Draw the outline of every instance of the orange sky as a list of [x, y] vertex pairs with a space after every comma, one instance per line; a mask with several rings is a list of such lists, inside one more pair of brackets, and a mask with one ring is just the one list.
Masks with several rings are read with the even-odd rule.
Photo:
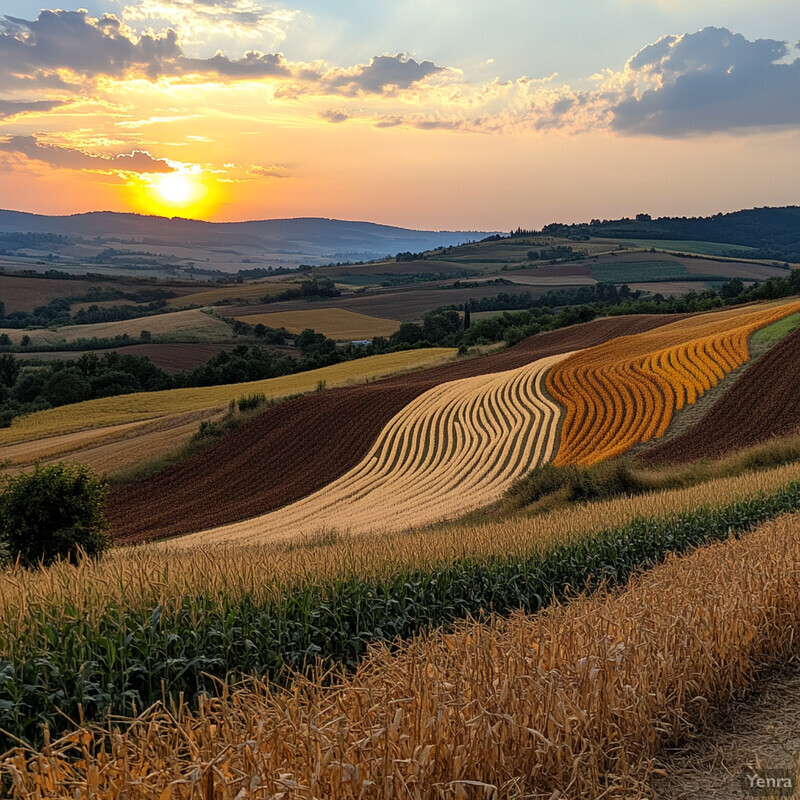
[[[499, 79], [398, 52], [344, 65], [247, 50], [252, 42], [232, 37], [220, 54], [193, 55], [188, 36], [162, 28], [144, 34], [129, 20], [80, 12], [49, 12], [0, 22], [0, 207], [56, 214], [105, 209], [226, 220], [302, 216], [360, 219], [427, 229], [498, 229], [648, 212], [689, 216], [763, 205], [800, 203], [800, 60], [780, 34], [773, 40], [752, 40], [718, 27], [639, 43], [620, 64], [597, 64], [597, 72], [569, 83], [557, 76]], [[282, 32], [259, 35], [290, 41], [293, 16], [286, 16]], [[242, 0], [219, 0], [221, 10], [239, 8]], [[185, 0], [172, 0], [171, 13], [186, 12]]]

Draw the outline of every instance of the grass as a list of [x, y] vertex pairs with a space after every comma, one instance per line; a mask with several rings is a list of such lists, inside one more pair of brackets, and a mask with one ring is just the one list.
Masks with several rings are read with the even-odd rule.
[[395, 320], [367, 315], [342, 308], [333, 307], [294, 311], [277, 312], [237, 317], [241, 321], [254, 325], [261, 323], [270, 328], [284, 328], [290, 332], [297, 334], [309, 328], [336, 340], [365, 340], [380, 336], [389, 338], [399, 327], [400, 323]]
[[455, 358], [455, 349], [433, 348], [406, 351], [369, 357], [314, 370], [266, 380], [209, 387], [178, 389], [139, 393], [92, 400], [35, 413], [14, 419], [10, 428], [0, 430], [0, 446], [7, 444], [88, 429], [162, 417], [167, 415], [225, 406], [243, 394], [262, 393], [269, 399], [277, 399], [288, 395], [312, 391], [324, 380], [326, 387], [340, 386], [388, 376], [392, 374], [439, 364]]
[[230, 326], [225, 322], [198, 309], [193, 309], [143, 317], [122, 321], [26, 330], [16, 329], [0, 329], [0, 334], [7, 333], [14, 345], [19, 345], [24, 334], [30, 337], [32, 346], [52, 346], [63, 342], [71, 343], [79, 339], [110, 338], [126, 334], [137, 340], [142, 330], [147, 330], [160, 341], [203, 342], [216, 342], [232, 338], [233, 334]]
[[209, 289], [169, 299], [166, 304], [172, 308], [181, 308], [195, 306], [204, 306], [235, 303], [239, 301], [251, 303], [263, 297], [276, 295], [296, 286], [292, 283], [265, 282], [263, 283], [230, 285], [218, 288]]
[[754, 333], [751, 339], [751, 343], [757, 345], [771, 345], [782, 339], [795, 330], [800, 323], [800, 311], [782, 319]]

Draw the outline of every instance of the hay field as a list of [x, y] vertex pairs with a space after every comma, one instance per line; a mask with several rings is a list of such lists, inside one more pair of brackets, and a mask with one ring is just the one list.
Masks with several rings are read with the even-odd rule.
[[318, 492], [283, 509], [241, 523], [224, 526], [177, 540], [186, 546], [218, 542], [250, 542], [293, 537], [326, 527], [361, 534], [375, 529], [394, 530], [441, 521], [496, 500], [517, 476], [552, 457], [561, 410], [541, 392], [546, 371], [570, 354], [563, 354], [539, 360], [515, 370], [444, 383], [430, 390], [406, 406], [384, 428], [373, 447], [356, 467]]
[[0, 459], [4, 445], [88, 429], [121, 424], [228, 405], [231, 400], [254, 393], [264, 393], [268, 399], [285, 397], [293, 394], [314, 391], [322, 380], [327, 387], [347, 385], [446, 362], [455, 359], [455, 350], [442, 348], [407, 351], [370, 357], [297, 374], [259, 381], [218, 386], [147, 392], [97, 399], [44, 411], [14, 419], [10, 428], [0, 430]]
[[207, 306], [224, 303], [247, 302], [254, 302], [263, 297], [276, 295], [291, 288], [296, 288], [290, 282], [266, 282], [262, 283], [228, 285], [223, 287], [206, 289], [167, 300], [167, 305], [172, 308], [183, 308], [193, 306]]
[[547, 391], [566, 408], [555, 464], [592, 464], [623, 453], [638, 443], [661, 437], [666, 431], [675, 411], [693, 403], [727, 374], [749, 360], [748, 338], [754, 332], [798, 311], [800, 303], [790, 302], [757, 308], [747, 307], [701, 315], [662, 327], [650, 333], [621, 338], [577, 354], [556, 366], [547, 376]]
[[149, 330], [153, 336], [185, 342], [215, 342], [232, 338], [233, 334], [229, 325], [197, 309], [139, 317], [131, 320], [28, 330], [12, 329], [0, 329], [0, 334], [7, 333], [14, 345], [19, 345], [23, 336], [28, 335], [33, 346], [48, 346], [57, 345], [64, 342], [71, 343], [79, 339], [110, 338], [126, 334], [131, 337], [138, 338], [142, 330]]
[[304, 330], [310, 328], [332, 339], [339, 340], [365, 340], [380, 336], [389, 338], [401, 325], [397, 320], [373, 316], [348, 310], [343, 308], [330, 307], [315, 309], [278, 312], [236, 317], [240, 321], [253, 325], [260, 323], [272, 328], [284, 328], [291, 333], [299, 334]]

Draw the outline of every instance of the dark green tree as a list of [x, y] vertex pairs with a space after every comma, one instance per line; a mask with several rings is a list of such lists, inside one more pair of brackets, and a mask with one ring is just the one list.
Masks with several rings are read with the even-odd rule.
[[7, 546], [11, 559], [18, 559], [24, 566], [34, 566], [40, 562], [49, 563], [59, 558], [75, 559], [81, 549], [89, 555], [99, 554], [110, 546], [105, 515], [105, 505], [108, 489], [87, 466], [77, 464], [58, 463], [50, 466], [36, 465], [33, 472], [4, 478], [0, 500], [0, 540]]

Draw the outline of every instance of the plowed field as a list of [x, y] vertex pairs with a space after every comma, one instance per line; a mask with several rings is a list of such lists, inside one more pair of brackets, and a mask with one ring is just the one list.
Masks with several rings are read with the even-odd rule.
[[327, 528], [359, 533], [400, 530], [448, 519], [498, 499], [511, 481], [532, 467], [552, 458], [561, 409], [542, 394], [543, 377], [553, 364], [565, 358], [567, 354], [541, 359], [519, 369], [445, 383], [427, 391], [400, 411], [381, 432], [375, 444], [356, 467], [315, 494], [270, 514], [189, 536], [179, 541], [187, 546], [233, 541], [251, 543], [289, 538]]
[[796, 331], [776, 345], [747, 369], [731, 388], [718, 400], [698, 423], [687, 431], [641, 454], [640, 458], [646, 465], [654, 465], [686, 462], [702, 458], [717, 458], [739, 449], [759, 444], [772, 438], [788, 435], [800, 429], [800, 331]]
[[620, 454], [637, 444], [664, 435], [675, 411], [689, 404], [749, 359], [747, 340], [753, 332], [797, 311], [800, 303], [795, 302], [758, 308], [749, 307], [698, 316], [645, 334], [623, 337], [596, 348], [579, 353], [555, 367], [547, 376], [547, 388], [551, 395], [566, 408], [556, 463], [592, 464]]
[[611, 318], [536, 336], [497, 355], [458, 362], [357, 387], [330, 390], [275, 407], [216, 444], [142, 482], [112, 492], [109, 505], [112, 533], [117, 541], [130, 543], [179, 535], [247, 519], [299, 500], [342, 476], [361, 461], [385, 425], [410, 402], [440, 383], [523, 367], [538, 359], [598, 345], [620, 336], [645, 332], [684, 318], [679, 315], [638, 315]]

